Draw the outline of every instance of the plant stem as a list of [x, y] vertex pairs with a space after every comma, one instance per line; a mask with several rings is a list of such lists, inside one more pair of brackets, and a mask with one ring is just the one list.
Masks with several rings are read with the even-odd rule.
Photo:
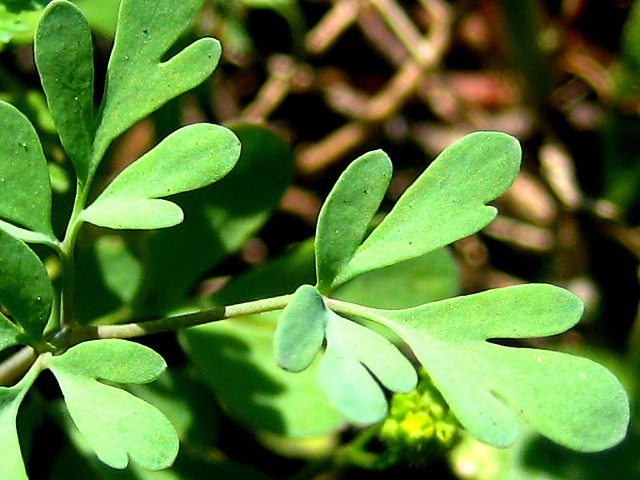
[[63, 333], [57, 343], [62, 348], [68, 348], [83, 341], [98, 339], [111, 339], [115, 338], [124, 339], [137, 337], [182, 329], [217, 321], [283, 309], [291, 299], [292, 294], [275, 297], [232, 305], [225, 307], [217, 307], [203, 311], [141, 322], [135, 322], [117, 325], [106, 325], [75, 327]]
[[10, 386], [16, 383], [38, 358], [38, 355], [32, 347], [24, 347], [5, 360], [0, 365], [0, 385], [5, 386]]

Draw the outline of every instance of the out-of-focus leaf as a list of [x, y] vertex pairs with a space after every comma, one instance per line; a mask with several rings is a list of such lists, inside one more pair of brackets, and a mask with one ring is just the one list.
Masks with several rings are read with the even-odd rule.
[[203, 187], [215, 182], [227, 174], [237, 162], [240, 152], [240, 144], [238, 138], [229, 130], [221, 126], [203, 123], [183, 127], [162, 141], [159, 145], [123, 170], [106, 188], [102, 193], [80, 216], [85, 220], [100, 226], [123, 229], [149, 229], [173, 226], [182, 221], [182, 211], [178, 206], [171, 202], [159, 198]]
[[51, 223], [51, 190], [46, 162], [39, 139], [32, 125], [25, 116], [10, 104], [0, 101], [0, 218], [53, 238]]
[[319, 437], [333, 433], [343, 422], [343, 418], [327, 401], [316, 379], [317, 361], [304, 371], [299, 373], [286, 372], [276, 365], [273, 350], [273, 339], [278, 316], [278, 312], [264, 314], [231, 322], [217, 322], [181, 332], [181, 338], [185, 351], [211, 389], [226, 412], [243, 425], [257, 433], [265, 431], [288, 437], [299, 438]]
[[[151, 470], [160, 470], [171, 466], [178, 452], [178, 437], [174, 428], [165, 416], [156, 408], [125, 391], [101, 382], [132, 383], [147, 383], [153, 381], [166, 367], [164, 359], [152, 350], [137, 343], [117, 339], [88, 341], [73, 347], [61, 355], [48, 357], [48, 365], [60, 385], [69, 414], [80, 431], [100, 460], [112, 467], [121, 469], [127, 466], [130, 459], [142, 467]], [[99, 414], [95, 413], [99, 404]]]
[[330, 297], [374, 308], [393, 309], [407, 308], [438, 300], [452, 297], [460, 292], [460, 282], [458, 268], [454, 258], [447, 249], [439, 249], [423, 256], [362, 274], [337, 289]]

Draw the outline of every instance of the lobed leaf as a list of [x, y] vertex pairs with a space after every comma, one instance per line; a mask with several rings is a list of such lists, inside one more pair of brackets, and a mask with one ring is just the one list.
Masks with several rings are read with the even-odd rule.
[[22, 333], [20, 329], [13, 323], [9, 320], [0, 312], [0, 351], [8, 347], [19, 344], [21, 340]]
[[309, 367], [322, 347], [325, 335], [325, 331], [331, 312], [327, 309], [322, 297], [316, 288], [310, 285], [303, 285], [295, 291], [292, 299], [283, 310], [280, 316], [274, 337], [274, 349], [278, 365], [285, 370], [293, 372], [299, 372]]
[[43, 234], [50, 238], [54, 238], [51, 225], [51, 189], [47, 165], [38, 136], [29, 120], [19, 110], [7, 103], [0, 100], [0, 161], [0, 218], [20, 226]]
[[37, 28], [34, 47], [35, 58], [44, 91], [62, 144], [75, 167], [78, 178], [82, 184], [88, 179], [89, 173], [88, 169], [92, 151], [94, 128], [94, 82], [93, 51], [91, 31], [86, 19], [77, 7], [65, 0], [55, 0], [46, 6]]
[[[479, 231], [495, 218], [496, 208], [484, 204], [500, 195], [511, 185], [519, 170], [521, 151], [516, 139], [506, 134], [497, 132], [475, 132], [444, 150], [402, 196], [392, 210], [358, 248], [346, 265], [341, 265], [338, 271], [330, 281], [332, 289], [365, 272], [397, 263], [424, 254]], [[354, 222], [357, 214], [351, 217], [345, 222]], [[369, 212], [361, 215], [367, 217]]]
[[415, 369], [407, 359], [392, 343], [382, 336], [365, 327], [331, 312], [326, 330], [327, 348], [320, 361], [318, 373], [319, 381], [331, 403], [350, 420], [358, 424], [370, 424], [380, 421], [386, 416], [388, 409], [386, 396], [374, 377], [392, 392], [407, 392], [415, 388], [418, 380]]
[[581, 301], [568, 291], [553, 286], [533, 284], [499, 289], [442, 301], [404, 310], [382, 310], [368, 309], [368, 318], [374, 318], [400, 336], [411, 348], [463, 426], [481, 441], [500, 447], [507, 447], [516, 440], [523, 420], [536, 431], [562, 445], [580, 451], [599, 451], [617, 444], [625, 435], [629, 418], [629, 406], [625, 391], [613, 374], [598, 364], [586, 359], [556, 352], [502, 346], [486, 341], [491, 339], [537, 337], [561, 333], [578, 322], [583, 308]]
[[222, 126], [202, 123], [184, 127], [171, 134], [153, 149], [121, 172], [105, 189], [102, 193], [82, 214], [83, 220], [105, 227], [138, 229], [159, 228], [173, 226], [180, 222], [183, 218], [181, 209], [173, 203], [158, 198], [204, 187], [224, 177], [233, 167], [237, 161], [240, 153], [240, 143], [235, 134]]
[[170, 58], [165, 60], [168, 51], [188, 26], [205, 0], [185, 0], [178, 2], [171, 0], [122, 0], [114, 44], [107, 71], [106, 89], [99, 112], [99, 124], [96, 134], [96, 152], [87, 168], [90, 175], [95, 171], [98, 161], [110, 142], [138, 121], [157, 109], [171, 99], [193, 88], [203, 82], [214, 70], [220, 57], [221, 50], [219, 42], [211, 38], [199, 39]]
[[131, 383], [147, 383], [158, 377], [167, 366], [162, 357], [149, 348], [136, 343], [118, 339], [83, 342], [59, 356], [53, 356], [48, 359], [48, 365], [59, 383], [69, 412], [74, 422], [91, 447], [102, 461], [112, 467], [122, 469], [128, 465], [130, 459], [142, 467], [151, 470], [160, 470], [171, 466], [177, 454], [179, 445], [177, 433], [167, 418], [156, 408], [123, 390], [100, 382]]
[[53, 289], [46, 270], [39, 258], [25, 243], [0, 229], [0, 305], [4, 306], [10, 313], [13, 321], [29, 335], [34, 338], [40, 338], [50, 315], [53, 301]]
[[23, 399], [35, 380], [40, 370], [39, 364], [34, 364], [27, 374], [15, 385], [11, 387], [6, 387], [0, 386], [0, 431], [3, 433], [0, 436], [0, 452], [2, 452], [2, 472], [3, 478], [14, 480], [28, 480], [23, 458], [21, 452], [16, 423], [18, 412]]
[[323, 205], [318, 218], [315, 245], [316, 258], [317, 286], [321, 292], [326, 293], [335, 286], [336, 278], [341, 276], [342, 272], [353, 258], [365, 235], [370, 222], [377, 211], [390, 182], [392, 173], [392, 165], [388, 156], [380, 149], [363, 155], [350, 164], [337, 181]]

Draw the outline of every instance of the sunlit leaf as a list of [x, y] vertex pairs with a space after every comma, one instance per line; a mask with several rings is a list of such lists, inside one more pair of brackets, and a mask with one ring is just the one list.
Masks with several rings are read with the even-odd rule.
[[0, 229], [0, 302], [10, 313], [13, 321], [18, 325], [30, 336], [35, 339], [40, 337], [49, 318], [53, 300], [53, 289], [44, 266], [38, 257], [27, 245]]
[[187, 28], [203, 3], [203, 0], [186, 0], [178, 2], [171, 0], [122, 0], [114, 45], [107, 71], [106, 91], [99, 112], [99, 126], [96, 134], [95, 153], [88, 168], [89, 174], [93, 172], [110, 142], [134, 124], [174, 97], [193, 88], [203, 82], [214, 70], [220, 57], [221, 50], [219, 42], [211, 38], [200, 39], [167, 59], [167, 53], [179, 37]]
[[[222, 179], [204, 188], [180, 194], [172, 198], [185, 212], [185, 221], [174, 228], [150, 232], [145, 267], [146, 288], [153, 294], [154, 302], [165, 308], [178, 304], [199, 279], [224, 258], [237, 252], [268, 220], [277, 206], [284, 191], [291, 184], [293, 173], [293, 155], [290, 146], [278, 135], [270, 129], [257, 125], [239, 124], [230, 127], [242, 142], [242, 150], [236, 166]], [[305, 283], [314, 283], [312, 279]]]
[[[503, 193], [511, 184], [517, 175], [520, 163], [521, 150], [517, 140], [506, 134], [495, 132], [475, 132], [444, 150], [419, 178], [410, 186], [387, 216], [364, 241], [348, 264], [341, 268], [331, 283], [332, 289], [362, 273], [422, 255], [480, 230], [496, 217], [496, 208], [484, 204]], [[357, 222], [358, 215], [347, 221]], [[360, 215], [367, 217], [369, 212]]]
[[390, 390], [397, 392], [408, 392], [417, 386], [417, 374], [413, 366], [406, 358], [389, 340], [367, 328], [331, 312], [326, 333], [327, 347], [320, 362], [318, 377], [325, 393], [334, 406], [351, 421], [358, 424], [371, 424], [382, 420], [386, 415], [388, 410], [386, 396], [377, 381]]
[[9, 320], [0, 312], [0, 351], [6, 348], [20, 343], [21, 336], [22, 332], [16, 325]]
[[318, 218], [315, 247], [316, 255], [317, 284], [320, 291], [324, 293], [334, 285], [336, 279], [353, 258], [365, 235], [370, 222], [377, 211], [390, 182], [392, 171], [391, 161], [383, 151], [376, 150], [360, 157], [350, 164], [340, 177], [325, 201]]
[[88, 23], [78, 8], [66, 1], [56, 0], [47, 6], [38, 25], [34, 47], [36, 63], [47, 99], [61, 142], [74, 165], [79, 179], [83, 182], [88, 179], [88, 166], [92, 152], [94, 121], [94, 100], [93, 95], [94, 85], [93, 52], [91, 33]]
[[236, 136], [229, 130], [221, 126], [203, 123], [183, 127], [169, 136], [153, 149], [125, 169], [111, 182], [97, 199], [81, 214], [84, 220], [104, 227], [117, 228], [143, 229], [169, 227], [182, 221], [182, 211], [178, 206], [171, 202], [159, 198], [203, 187], [220, 179], [232, 169], [238, 159], [240, 151], [240, 143]]
[[568, 291], [548, 285], [533, 284], [499, 289], [432, 303], [405, 310], [384, 310], [366, 309], [369, 315], [398, 334], [412, 349], [462, 425], [477, 438], [492, 445], [503, 447], [511, 445], [518, 436], [522, 420], [536, 431], [562, 445], [580, 451], [599, 451], [615, 445], [624, 437], [629, 419], [629, 405], [625, 391], [614, 375], [601, 365], [583, 358], [556, 352], [503, 346], [487, 341], [492, 339], [537, 337], [558, 334], [573, 326], [579, 319], [583, 308], [581, 301]]
[[10, 104], [0, 101], [0, 170], [0, 217], [19, 226], [53, 237], [51, 222], [51, 190], [47, 165], [39, 139], [32, 125], [25, 116]]
[[127, 466], [130, 459], [142, 467], [151, 470], [160, 470], [168, 467], [173, 463], [178, 451], [178, 437], [174, 428], [164, 415], [154, 407], [125, 391], [101, 382], [126, 383], [147, 383], [154, 380], [166, 367], [164, 359], [152, 350], [137, 343], [116, 339], [84, 342], [70, 349], [62, 355], [49, 357], [48, 365], [60, 385], [69, 414], [80, 431], [100, 460], [113, 467], [121, 469]]
[[309, 285], [303, 285], [297, 290], [292, 299], [281, 313], [275, 333], [274, 346], [277, 362], [280, 367], [291, 372], [299, 372], [309, 367], [320, 350], [324, 341], [325, 331], [331, 313], [326, 307], [322, 298], [316, 288]]

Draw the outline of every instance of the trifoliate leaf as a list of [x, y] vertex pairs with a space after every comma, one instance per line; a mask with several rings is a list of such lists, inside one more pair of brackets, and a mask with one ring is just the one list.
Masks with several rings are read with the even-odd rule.
[[177, 433], [165, 416], [156, 408], [125, 391], [101, 382], [126, 383], [147, 383], [155, 379], [167, 367], [162, 357], [149, 348], [136, 343], [118, 339], [88, 341], [71, 348], [61, 356], [50, 356], [47, 363], [60, 385], [68, 411], [74, 422], [91, 447], [103, 462], [115, 468], [126, 468], [130, 459], [142, 467], [151, 470], [159, 470], [169, 467], [176, 457], [179, 445]]

